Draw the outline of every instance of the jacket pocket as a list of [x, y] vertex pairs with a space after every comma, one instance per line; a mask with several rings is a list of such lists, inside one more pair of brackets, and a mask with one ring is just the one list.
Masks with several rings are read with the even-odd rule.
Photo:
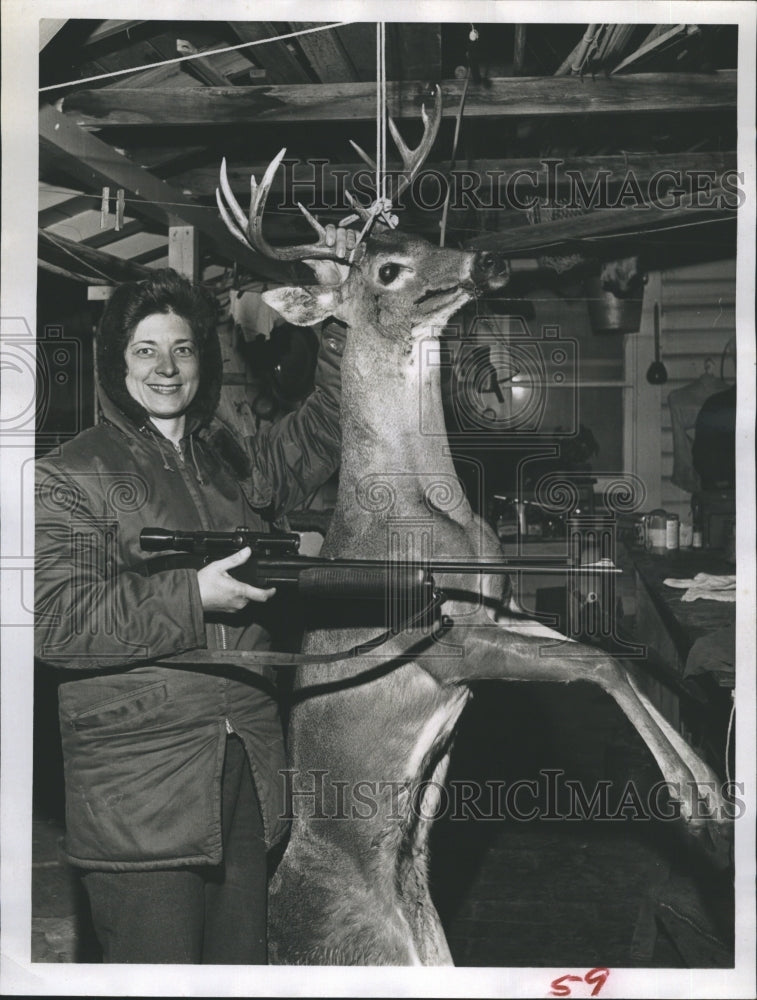
[[93, 729], [99, 727], [118, 727], [136, 721], [164, 703], [168, 696], [165, 683], [159, 682], [97, 704], [75, 714], [62, 713], [68, 726], [77, 731]]

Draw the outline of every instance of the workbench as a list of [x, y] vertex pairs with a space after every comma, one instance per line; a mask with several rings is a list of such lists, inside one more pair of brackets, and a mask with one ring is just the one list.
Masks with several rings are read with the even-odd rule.
[[726, 737], [735, 679], [735, 603], [703, 599], [686, 602], [681, 599], [685, 591], [664, 585], [665, 578], [693, 579], [696, 574], [733, 575], [736, 568], [725, 559], [721, 550], [683, 550], [655, 556], [643, 550], [626, 549], [621, 560], [634, 573], [636, 602], [633, 636], [646, 650], [640, 661], [649, 695], [659, 709], [690, 743], [702, 751], [716, 770], [723, 774]]

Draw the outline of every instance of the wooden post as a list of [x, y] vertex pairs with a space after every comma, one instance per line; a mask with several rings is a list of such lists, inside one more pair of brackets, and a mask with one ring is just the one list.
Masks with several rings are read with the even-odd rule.
[[196, 228], [192, 226], [169, 226], [168, 259], [169, 266], [193, 282], [197, 282], [199, 275], [199, 247], [198, 234]]

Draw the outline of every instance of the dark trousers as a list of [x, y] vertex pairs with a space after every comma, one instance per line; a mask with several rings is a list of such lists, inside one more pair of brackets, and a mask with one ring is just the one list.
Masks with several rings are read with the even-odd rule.
[[119, 872], [90, 871], [82, 876], [90, 901], [94, 926], [103, 952], [103, 962], [113, 963], [266, 964], [267, 864], [261, 813], [243, 743], [235, 736], [227, 740], [222, 793], [224, 861], [218, 866]]

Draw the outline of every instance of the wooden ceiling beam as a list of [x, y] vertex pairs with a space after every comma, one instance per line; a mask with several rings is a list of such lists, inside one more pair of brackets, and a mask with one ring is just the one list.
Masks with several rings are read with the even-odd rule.
[[99, 209], [99, 203], [97, 195], [81, 195], [71, 197], [52, 206], [41, 210], [38, 214], [38, 227], [45, 228], [66, 221], [86, 211]]
[[137, 20], [112, 20], [105, 20], [86, 37], [82, 44], [86, 46], [93, 45], [122, 33], [127, 33], [132, 29], [137, 27], [145, 22]]
[[[375, 84], [356, 82], [343, 84], [297, 85], [176, 89], [169, 92], [159, 89], [95, 89], [75, 91], [63, 99], [63, 107], [80, 126], [89, 127], [185, 124], [200, 125], [375, 120]], [[538, 116], [564, 114], [616, 114], [727, 110], [736, 109], [736, 70], [722, 70], [715, 74], [665, 73], [616, 76], [587, 81], [572, 77], [552, 78], [500, 78], [489, 81], [486, 87], [470, 85], [466, 101], [466, 117]], [[421, 104], [428, 101], [426, 88], [417, 82], [387, 83], [388, 106], [393, 117], [418, 117]], [[464, 81], [449, 80], [442, 83], [444, 117], [455, 117]]]
[[228, 260], [238, 260], [255, 272], [274, 280], [290, 281], [294, 278], [291, 266], [270, 260], [248, 250], [232, 237], [218, 216], [217, 209], [191, 203], [187, 195], [134, 164], [101, 140], [80, 128], [66, 115], [48, 105], [41, 107], [39, 115], [40, 141], [43, 149], [52, 154], [61, 169], [94, 193], [99, 191], [103, 185], [124, 189], [129, 203], [129, 214], [146, 216], [168, 226], [180, 223], [195, 226], [221, 256]]
[[[630, 174], [643, 187], [660, 171], [707, 171], [719, 176], [726, 171], [736, 169], [736, 152], [665, 153], [628, 153], [623, 156], [572, 156], [562, 161], [555, 173], [558, 192], [565, 190], [570, 183], [567, 171], [575, 172], [589, 189], [600, 171], [609, 172], [608, 187], [613, 190]], [[344, 187], [350, 188], [355, 172], [369, 170], [363, 163], [328, 163], [320, 170], [300, 161], [293, 170], [280, 168], [273, 180], [271, 188], [271, 204], [294, 179], [294, 190], [288, 193], [308, 204], [316, 192], [330, 204]], [[510, 159], [483, 159], [467, 160], [457, 164], [455, 172], [476, 174], [481, 181], [476, 189], [482, 199], [498, 179], [503, 189], [507, 178], [521, 171], [533, 172], [540, 195], [547, 194], [547, 173], [541, 157]], [[205, 166], [192, 168], [170, 177], [171, 183], [183, 190], [191, 190], [195, 197], [212, 197], [218, 183], [219, 162]], [[227, 173], [231, 186], [244, 206], [249, 196], [251, 173], [259, 180], [268, 165], [263, 162], [241, 163], [232, 160], [227, 162]], [[449, 164], [431, 161], [424, 165], [423, 171], [437, 171], [445, 176], [449, 176]], [[518, 189], [533, 187], [525, 173]], [[389, 169], [399, 169], [400, 165], [390, 161]]]
[[673, 42], [684, 38], [688, 32], [690, 25], [676, 25], [668, 30], [661, 33], [656, 33], [653, 39], [649, 40], [650, 36], [640, 47], [630, 54], [612, 70], [612, 74], [616, 74], [654, 54]]
[[[648, 205], [642, 209], [632, 208], [619, 208], [601, 209], [574, 217], [480, 235], [470, 240], [469, 247], [477, 249], [497, 250], [512, 255], [538, 252], [547, 255], [581, 244], [584, 250], [590, 244], [599, 256], [605, 240], [641, 237], [653, 231], [681, 227], [704, 222], [712, 222], [735, 217], [735, 208], [698, 206], [692, 198], [685, 198], [675, 209]], [[713, 197], [724, 196], [724, 191], [713, 188]]]
[[[338, 36], [332, 31], [322, 31], [300, 36], [297, 40], [302, 51], [320, 80], [326, 83], [355, 82], [359, 79], [357, 72]], [[290, 22], [291, 31], [298, 31], [318, 26], [310, 22]]]
[[95, 249], [102, 248], [116, 243], [123, 239], [145, 231], [142, 222], [137, 220], [129, 220], [118, 230], [114, 229], [112, 217], [110, 223], [110, 227], [84, 239], [81, 243]]
[[[286, 42], [276, 41], [250, 47], [242, 51], [250, 58], [266, 70], [266, 79], [273, 84], [294, 83], [309, 83], [310, 79], [306, 71]], [[251, 22], [229, 21], [229, 25], [240, 42], [255, 42], [274, 38], [282, 33], [268, 22]]]
[[[358, 79], [364, 81], [376, 81], [377, 77], [376, 62], [377, 55], [376, 48], [376, 28], [375, 23], [365, 22], [353, 22], [334, 29], [343, 47], [358, 74]], [[392, 78], [391, 69], [392, 50], [388, 45], [388, 53], [387, 78]], [[394, 26], [387, 24], [387, 33]]]
[[38, 252], [40, 259], [52, 266], [81, 275], [83, 280], [93, 281], [97, 283], [110, 282], [118, 283], [128, 281], [139, 280], [149, 275], [149, 270], [138, 264], [113, 256], [102, 251], [39, 229], [38, 238]]
[[[229, 86], [229, 82], [226, 76], [216, 68], [211, 58], [203, 56], [181, 64], [182, 69], [194, 76], [207, 86], [224, 87]], [[181, 56], [198, 54], [200, 50], [189, 41], [177, 38], [176, 43], [176, 53]], [[208, 56], [212, 55], [213, 48], [224, 48], [220, 45], [207, 49]]]
[[586, 32], [556, 70], [554, 75], [558, 77], [578, 75], [585, 59], [603, 26], [598, 23], [587, 24]]

